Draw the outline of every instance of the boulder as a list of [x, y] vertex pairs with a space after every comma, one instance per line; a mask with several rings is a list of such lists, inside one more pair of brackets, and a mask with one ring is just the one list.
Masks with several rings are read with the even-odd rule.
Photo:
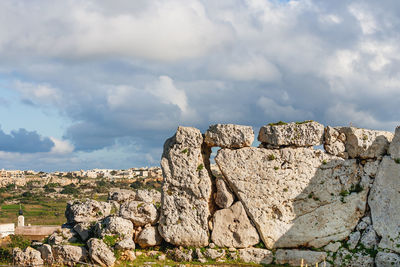
[[373, 249], [377, 246], [378, 240], [378, 238], [375, 231], [374, 230], [372, 225], [371, 225], [366, 228], [361, 237], [360, 242], [363, 246], [365, 248], [369, 249]]
[[89, 251], [89, 255], [92, 260], [93, 261], [98, 264], [102, 266], [113, 266], [116, 260], [116, 259], [113, 252], [102, 240], [94, 238], [91, 238], [87, 243], [87, 244]]
[[221, 249], [219, 249], [207, 248], [204, 253], [204, 256], [209, 259], [214, 260], [221, 258], [223, 258], [225, 255], [225, 250]]
[[89, 223], [77, 223], [73, 228], [74, 231], [80, 236], [81, 240], [85, 242], [87, 240], [88, 240], [92, 233], [92, 225]]
[[115, 244], [115, 249], [120, 250], [131, 250], [135, 249], [135, 242], [131, 239], [133, 238], [126, 238], [120, 241]]
[[218, 207], [223, 208], [229, 208], [233, 203], [235, 198], [234, 195], [228, 187], [223, 179], [224, 178], [217, 177], [216, 180], [216, 185], [217, 191], [215, 197], [215, 202]]
[[255, 227], [251, 223], [247, 216], [246, 212], [242, 204], [238, 201], [233, 205], [229, 208], [216, 211], [213, 217], [213, 230], [211, 235], [211, 239], [217, 246], [222, 247], [247, 248], [260, 242], [259, 236]]
[[60, 265], [75, 266], [77, 263], [82, 262], [86, 262], [88, 253], [85, 247], [76, 246], [70, 245], [56, 245], [58, 246], [53, 246], [53, 254], [55, 263], [59, 264]]
[[113, 216], [109, 216], [98, 222], [95, 226], [95, 236], [99, 238], [103, 238], [108, 235], [109, 236], [117, 236], [119, 240], [128, 239], [132, 239], [133, 237], [133, 224], [130, 220], [119, 217]]
[[273, 258], [273, 253], [269, 250], [258, 248], [247, 248], [243, 249], [239, 249], [238, 251], [239, 257], [243, 262], [248, 263], [253, 263], [267, 265], [272, 263], [274, 256]]
[[141, 231], [136, 239], [136, 242], [143, 248], [155, 246], [160, 245], [162, 241], [162, 238], [158, 231], [157, 227], [155, 226], [149, 226], [147, 227], [146, 227]]
[[254, 222], [259, 234], [267, 248], [314, 247], [319, 248], [326, 245], [332, 241], [338, 241], [346, 238], [355, 227], [365, 211], [368, 188], [360, 188], [362, 170], [356, 160], [345, 160], [311, 148], [284, 148], [277, 150], [250, 147], [234, 150], [220, 149], [215, 159], [231, 188], [242, 203], [250, 218]]
[[160, 203], [161, 203], [161, 193], [158, 191], [153, 189], [149, 190], [145, 190], [140, 189], [136, 190], [136, 195], [135, 200], [138, 201], [142, 201], [155, 204]]
[[348, 155], [345, 151], [345, 145], [346, 137], [344, 133], [340, 133], [339, 131], [334, 128], [330, 126], [325, 127], [324, 138], [324, 148], [327, 153], [344, 158], [347, 158]]
[[374, 161], [370, 161], [365, 163], [364, 167], [364, 171], [365, 175], [372, 177], [375, 177], [379, 167], [381, 161], [380, 160], [376, 160]]
[[397, 126], [395, 130], [395, 134], [389, 147], [389, 151], [388, 152], [392, 158], [393, 159], [400, 159], [400, 126]]
[[342, 244], [339, 242], [334, 242], [330, 243], [324, 247], [324, 251], [331, 252], [337, 252], [339, 248], [340, 248]]
[[350, 250], [352, 250], [357, 246], [361, 236], [361, 233], [357, 231], [356, 232], [352, 232], [349, 236], [349, 238], [347, 242], [347, 245]]
[[175, 248], [172, 252], [172, 256], [175, 261], [180, 262], [191, 262], [193, 258], [193, 251], [190, 249], [183, 249]]
[[375, 261], [376, 267], [387, 267], [400, 266], [400, 256], [394, 253], [380, 252], [378, 252], [376, 256]]
[[391, 157], [387, 156], [383, 158], [370, 193], [368, 202], [371, 209], [371, 215], [373, 223], [373, 227], [377, 234], [382, 237], [378, 247], [385, 249], [386, 248], [394, 251], [400, 253], [400, 238], [399, 234], [400, 224], [400, 214], [399, 210], [400, 202], [400, 164], [396, 163]]
[[204, 142], [210, 147], [233, 148], [250, 147], [254, 140], [254, 134], [253, 130], [251, 126], [246, 126], [230, 124], [216, 124], [210, 126], [208, 130], [206, 131], [205, 136]]
[[135, 200], [136, 194], [136, 192], [132, 190], [116, 188], [112, 188], [108, 194], [108, 198], [109, 202], [111, 200], [116, 201], [119, 203], [121, 203], [132, 200]]
[[27, 247], [26, 249], [22, 250], [18, 247], [13, 249], [12, 254], [13, 252], [13, 262], [18, 266], [40, 266], [44, 264], [44, 262], [42, 258], [41, 259], [41, 255], [40, 251], [36, 250], [31, 247]]
[[51, 246], [48, 244], [44, 244], [40, 246], [36, 249], [41, 253], [41, 258], [43, 259], [45, 264], [51, 265], [54, 261], [54, 259]]
[[159, 231], [161, 235], [166, 241], [175, 245], [202, 247], [208, 245], [209, 237], [208, 221], [211, 215], [210, 208], [212, 201], [212, 184], [210, 175], [207, 169], [209, 164], [209, 157], [211, 153], [211, 149], [203, 145], [203, 139], [202, 135], [198, 129], [187, 127], [179, 127], [175, 136], [167, 140], [165, 144], [161, 164], [163, 171], [163, 179], [161, 214], [159, 222]]
[[74, 229], [68, 228], [62, 228], [57, 230], [50, 235], [48, 239], [48, 243], [51, 245], [58, 245], [71, 243], [75, 243], [79, 241], [79, 237], [77, 233]]
[[334, 262], [334, 266], [358, 267], [373, 267], [374, 265], [374, 258], [370, 255], [367, 253], [363, 251], [359, 251], [353, 254], [353, 253], [344, 248], [342, 248], [337, 252], [336, 257]]
[[306, 147], [320, 145], [323, 143], [324, 127], [323, 125], [317, 122], [311, 121], [304, 121], [306, 122], [272, 124], [266, 125], [260, 128], [258, 137], [258, 141], [268, 146], [276, 147], [287, 146]]
[[394, 136], [391, 132], [371, 130], [352, 127], [343, 127], [339, 128], [339, 132], [346, 134], [346, 144], [345, 142], [346, 151], [350, 158], [360, 158], [364, 159], [373, 158], [379, 158], [385, 155]]
[[122, 204], [120, 210], [120, 216], [131, 221], [134, 226], [143, 226], [147, 224], [156, 224], [158, 217], [158, 213], [156, 207], [152, 204], [147, 202], [139, 201], [131, 201]]
[[97, 221], [109, 215], [110, 215], [112, 204], [105, 202], [101, 202], [94, 200], [86, 200], [84, 203], [78, 200], [67, 202], [67, 206], [65, 212], [65, 217], [67, 218], [67, 222], [72, 224], [84, 222], [88, 222], [88, 223]]
[[312, 266], [316, 266], [317, 263], [321, 263], [325, 261], [327, 256], [327, 252], [311, 251], [294, 249], [290, 250], [279, 249], [276, 251], [275, 258], [275, 263], [280, 264], [288, 264], [291, 266], [300, 266], [302, 261], [303, 261], [303, 266], [305, 265]]

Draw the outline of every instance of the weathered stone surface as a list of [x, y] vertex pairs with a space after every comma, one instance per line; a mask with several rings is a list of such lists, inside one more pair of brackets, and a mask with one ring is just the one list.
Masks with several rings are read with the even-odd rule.
[[207, 248], [204, 253], [204, 255], [205, 257], [213, 260], [224, 257], [225, 255], [225, 250], [221, 249], [219, 249]]
[[186, 127], [179, 127], [175, 136], [167, 140], [164, 146], [164, 150], [161, 162], [164, 177], [163, 192], [161, 215], [159, 223], [159, 232], [166, 241], [175, 245], [190, 246], [197, 246], [199, 247], [208, 245], [209, 235], [208, 222], [210, 215], [210, 206], [212, 195], [212, 185], [211, 178], [207, 169], [211, 149], [203, 147], [202, 150], [203, 139], [202, 135], [198, 129]]
[[370, 193], [369, 200], [369, 205], [371, 209], [371, 215], [373, 223], [373, 227], [377, 234], [382, 237], [378, 247], [382, 248], [387, 248], [400, 253], [400, 238], [399, 234], [400, 224], [400, 214], [399, 210], [400, 202], [400, 164], [397, 164], [391, 157], [387, 156], [383, 158]]
[[375, 177], [378, 170], [380, 164], [380, 160], [374, 160], [376, 161], [367, 162], [364, 166], [364, 172], [367, 176], [374, 177]]
[[388, 153], [391, 155], [392, 159], [400, 159], [400, 126], [398, 126], [397, 128], [396, 126], [395, 134], [393, 139], [389, 147], [389, 149]]
[[126, 239], [128, 238], [132, 239], [133, 235], [133, 225], [131, 221], [130, 220], [119, 217], [113, 216], [109, 216], [98, 222], [95, 226], [95, 233], [96, 237], [100, 238], [104, 238], [106, 235], [113, 236], [118, 236], [120, 240]]
[[82, 241], [87, 241], [92, 233], [92, 225], [89, 223], [77, 223], [73, 228], [73, 229], [80, 237]]
[[254, 134], [253, 130], [251, 126], [246, 126], [230, 124], [217, 124], [209, 126], [211, 127], [206, 131], [204, 140], [207, 145], [211, 147], [232, 148], [250, 147], [254, 140]]
[[222, 247], [247, 248], [260, 242], [259, 236], [255, 227], [251, 223], [247, 216], [246, 212], [242, 204], [238, 201], [233, 205], [229, 208], [216, 211], [213, 217], [213, 229], [211, 239], [217, 246]]
[[400, 266], [400, 256], [394, 253], [392, 253], [378, 252], [376, 256], [375, 261], [376, 267], [387, 267]]
[[160, 203], [161, 203], [161, 193], [158, 191], [153, 189], [149, 190], [138, 189], [136, 192], [135, 200], [137, 201], [141, 201], [155, 204]]
[[310, 251], [293, 249], [291, 250], [278, 249], [276, 252], [275, 257], [275, 262], [278, 264], [288, 264], [292, 266], [300, 266], [302, 259], [304, 264], [305, 265], [314, 266], [317, 264], [315, 263], [320, 263], [324, 261], [327, 257], [327, 253], [325, 252]]
[[41, 257], [46, 264], [51, 265], [54, 261], [54, 259], [51, 246], [48, 244], [44, 244], [40, 246], [36, 249], [41, 253]]
[[324, 149], [325, 149], [327, 153], [344, 158], [347, 158], [348, 155], [345, 151], [345, 143], [346, 137], [344, 133], [340, 133], [339, 131], [334, 128], [330, 126], [325, 127], [324, 138]]
[[324, 127], [323, 125], [313, 121], [301, 123], [294, 123], [294, 122], [282, 125], [266, 125], [260, 128], [258, 139], [261, 143], [265, 143], [265, 144], [278, 147], [283, 146], [292, 146], [303, 147], [320, 145], [323, 143]]
[[112, 188], [108, 194], [108, 200], [111, 200], [116, 201], [119, 203], [121, 203], [132, 200], [135, 200], [136, 194], [136, 192], [132, 190], [116, 188]]
[[352, 250], [357, 246], [361, 236], [361, 233], [357, 231], [352, 233], [349, 236], [349, 240], [347, 242], [348, 247], [351, 251]]
[[156, 207], [152, 204], [147, 202], [139, 201], [131, 201], [125, 203], [121, 205], [120, 212], [120, 216], [131, 221], [135, 226], [143, 226], [147, 224], [156, 224], [158, 217], [158, 213]]
[[249, 263], [264, 264], [264, 265], [271, 264], [273, 260], [273, 253], [270, 251], [265, 249], [257, 248], [247, 248], [243, 249], [239, 249], [238, 251], [239, 257], [243, 262]]
[[330, 252], [334, 252], [339, 251], [337, 250], [341, 247], [341, 243], [339, 242], [333, 242], [331, 243], [330, 243], [324, 247], [324, 250]]
[[116, 260], [116, 259], [113, 252], [102, 240], [95, 238], [91, 238], [87, 243], [90, 258], [96, 263], [101, 265], [102, 266], [113, 266]]
[[41, 257], [41, 253], [37, 250], [36, 250], [31, 247], [27, 247], [26, 249], [22, 250], [19, 248], [14, 248], [12, 254], [13, 252], [13, 257], [14, 263], [18, 266], [40, 266], [44, 264], [44, 262], [42, 258]]
[[172, 253], [172, 256], [175, 261], [182, 262], [191, 262], [193, 258], [193, 252], [191, 249], [187, 249], [181, 250], [179, 248], [175, 248]]
[[332, 241], [337, 241], [346, 238], [355, 227], [365, 211], [368, 188], [358, 192], [350, 193], [361, 180], [362, 171], [356, 160], [346, 160], [309, 148], [285, 148], [278, 150], [274, 150], [259, 148], [244, 148], [236, 150], [221, 149], [215, 159], [230, 186], [241, 201], [250, 217], [255, 224], [267, 248], [285, 248], [302, 246], [321, 247]]
[[48, 239], [48, 243], [51, 245], [58, 245], [62, 244], [73, 243], [78, 242], [78, 235], [73, 229], [69, 228], [61, 228], [50, 235]]
[[140, 233], [137, 238], [136, 241], [142, 248], [151, 247], [153, 246], [160, 245], [162, 241], [162, 238], [158, 231], [157, 227], [155, 226], [151, 226], [144, 228]]
[[370, 158], [377, 158], [381, 157], [386, 154], [389, 147], [389, 145], [393, 138], [393, 133], [384, 131], [380, 131], [364, 129], [352, 127], [343, 127], [339, 128], [339, 132], [346, 134], [346, 141], [345, 146], [350, 158], [361, 158], [365, 159]]
[[111, 209], [112, 204], [105, 202], [101, 202], [94, 200], [87, 200], [84, 202], [77, 200], [68, 202], [65, 212], [65, 217], [67, 218], [67, 222], [70, 223], [93, 222], [103, 218], [110, 215]]
[[358, 267], [373, 267], [374, 265], [374, 258], [372, 257], [368, 254], [362, 251], [357, 252], [353, 254], [346, 249], [342, 248], [337, 252], [336, 257], [334, 262], [334, 266]]
[[131, 250], [135, 249], [135, 244], [132, 238], [126, 238], [120, 241], [115, 244], [115, 249], [120, 250]]
[[85, 247], [76, 246], [70, 245], [60, 245], [56, 246], [53, 246], [53, 253], [54, 259], [57, 264], [63, 264], [69, 266], [74, 266], [79, 262], [86, 262], [88, 253]]
[[222, 177], [217, 177], [216, 180], [216, 184], [217, 192], [215, 198], [215, 202], [219, 208], [228, 208], [233, 204], [234, 200], [234, 195], [231, 191], [227, 186], [225, 182]]
[[378, 238], [375, 231], [374, 230], [372, 225], [370, 226], [368, 226], [361, 236], [360, 242], [363, 246], [364, 247], [368, 249], [372, 249], [376, 247], [378, 242]]

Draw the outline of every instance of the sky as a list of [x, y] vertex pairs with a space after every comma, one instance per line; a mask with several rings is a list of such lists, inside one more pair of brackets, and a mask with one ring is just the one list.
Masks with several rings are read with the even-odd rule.
[[66, 171], [96, 168], [124, 169], [134, 167], [159, 165], [164, 141], [174, 134], [178, 125], [198, 127], [203, 132], [213, 123], [233, 123], [253, 126], [257, 135], [259, 127], [271, 122], [314, 120], [330, 126], [353, 126], [392, 131], [400, 124], [400, 2], [396, 0], [315, 1], [311, 0], [282, 1], [251, 0], [65, 0], [1, 0], [0, 5], [0, 168], [49, 171], [60, 170]]

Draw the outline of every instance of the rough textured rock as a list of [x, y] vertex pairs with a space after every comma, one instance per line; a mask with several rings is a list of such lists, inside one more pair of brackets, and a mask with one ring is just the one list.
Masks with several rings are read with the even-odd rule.
[[48, 244], [44, 244], [40, 246], [36, 249], [41, 253], [41, 258], [43, 259], [45, 264], [51, 265], [54, 261], [54, 259], [51, 246]]
[[376, 256], [375, 261], [376, 267], [387, 267], [400, 266], [400, 256], [394, 253], [392, 253], [378, 252]]
[[341, 247], [341, 243], [339, 242], [332, 242], [334, 243], [330, 243], [326, 246], [324, 248], [325, 251], [334, 252], [339, 251], [337, 250]]
[[65, 214], [68, 223], [94, 222], [107, 216], [110, 215], [111, 209], [112, 204], [105, 202], [101, 202], [94, 200], [87, 200], [84, 202], [77, 200], [75, 201], [71, 201], [67, 203]]
[[251, 126], [246, 126], [230, 124], [217, 124], [209, 126], [211, 127], [206, 131], [204, 140], [207, 145], [211, 147], [232, 148], [250, 147], [254, 140], [254, 134], [253, 130]]
[[156, 190], [152, 189], [150, 190], [146, 190], [138, 189], [136, 192], [135, 200], [137, 201], [141, 201], [155, 204], [160, 203], [161, 203], [161, 193]]
[[221, 249], [215, 249], [209, 248], [205, 250], [204, 255], [205, 257], [213, 260], [224, 257], [225, 255], [225, 250]]
[[136, 194], [136, 192], [131, 190], [116, 188], [112, 188], [108, 194], [108, 200], [118, 201], [116, 202], [121, 203], [131, 200], [135, 200]]
[[113, 216], [109, 216], [98, 222], [95, 226], [95, 233], [96, 237], [100, 238], [104, 238], [106, 235], [115, 236], [117, 235], [120, 239], [121, 240], [129, 238], [132, 239], [133, 235], [133, 225], [131, 221], [130, 220], [119, 217]]
[[361, 233], [357, 231], [355, 232], [354, 232], [349, 235], [349, 240], [348, 238], [347, 244], [349, 249], [352, 250], [357, 246], [361, 236]]
[[173, 258], [175, 261], [182, 262], [191, 262], [193, 258], [193, 251], [190, 249], [186, 249], [180, 250], [179, 248], [175, 248], [172, 253]]
[[258, 141], [265, 144], [277, 147], [284, 146], [292, 146], [303, 147], [320, 145], [323, 143], [324, 127], [323, 125], [313, 121], [301, 123], [294, 123], [294, 122], [282, 125], [276, 125], [272, 124], [261, 127], [259, 132]]
[[311, 148], [285, 148], [278, 150], [274, 150], [259, 148], [244, 148], [236, 150], [221, 149], [215, 159], [230, 186], [241, 201], [250, 217], [255, 224], [262, 239], [267, 248], [285, 248], [302, 246], [321, 247], [332, 241], [337, 241], [346, 238], [355, 227], [365, 211], [368, 188], [364, 189], [360, 192], [351, 192], [361, 180], [362, 171], [356, 160], [345, 160]]
[[13, 257], [14, 263], [18, 266], [40, 266], [44, 264], [44, 262], [39, 251], [34, 249], [30, 247], [25, 248], [27, 249], [22, 250], [19, 248], [14, 248], [12, 254], [13, 252]]
[[131, 221], [135, 226], [143, 226], [147, 224], [156, 224], [158, 217], [158, 213], [156, 207], [152, 204], [147, 202], [139, 201], [132, 201], [121, 204], [120, 212], [120, 216]]
[[208, 245], [209, 235], [208, 222], [210, 215], [210, 206], [212, 195], [212, 184], [210, 175], [207, 169], [209, 162], [209, 156], [212, 150], [203, 146], [202, 150], [203, 139], [202, 135], [198, 129], [187, 127], [179, 127], [175, 136], [167, 140], [164, 146], [164, 150], [161, 162], [164, 177], [163, 192], [161, 215], [159, 223], [159, 232], [166, 241], [175, 245], [190, 246], [195, 246], [199, 247]]
[[380, 164], [380, 160], [374, 160], [376, 161], [371, 161], [366, 163], [364, 166], [364, 172], [367, 176], [374, 177], [375, 177], [378, 170]]
[[255, 227], [251, 223], [247, 216], [246, 212], [242, 204], [238, 201], [228, 209], [224, 209], [216, 211], [213, 217], [213, 229], [211, 239], [217, 246], [222, 247], [247, 248], [260, 242], [259, 236]]
[[400, 214], [399, 210], [400, 202], [400, 164], [398, 164], [389, 156], [383, 158], [370, 193], [369, 200], [369, 205], [371, 209], [371, 214], [373, 223], [373, 227], [377, 234], [382, 237], [378, 247], [382, 248], [387, 248], [400, 253], [400, 238], [399, 234], [400, 224]]
[[145, 228], [141, 231], [136, 239], [136, 242], [143, 248], [150, 247], [158, 245], [160, 245], [162, 241], [162, 238], [158, 231], [157, 227], [155, 226], [150, 226]]
[[113, 252], [102, 240], [94, 238], [91, 238], [87, 243], [90, 258], [96, 263], [101, 265], [102, 266], [113, 266], [116, 260], [116, 259]]
[[388, 153], [391, 155], [392, 159], [400, 159], [400, 126], [398, 126], [397, 128], [396, 126], [395, 134], [393, 139], [389, 147], [389, 149]]
[[239, 249], [238, 251], [239, 257], [243, 262], [250, 263], [262, 264], [264, 265], [271, 264], [273, 260], [273, 253], [270, 251], [265, 249], [257, 248], [247, 248], [243, 249]]
[[346, 137], [344, 133], [340, 133], [339, 131], [334, 128], [330, 126], [325, 127], [324, 138], [324, 149], [325, 149], [327, 153], [344, 158], [347, 158], [348, 155], [345, 151], [345, 145]]
[[86, 248], [84, 247], [68, 245], [61, 245], [57, 246], [53, 246], [53, 253], [54, 259], [57, 264], [63, 264], [69, 266], [74, 266], [79, 262], [84, 262], [87, 260], [87, 256], [88, 254]]
[[365, 252], [361, 251], [357, 252], [353, 254], [346, 249], [345, 248], [341, 248], [337, 253], [336, 258], [334, 262], [334, 266], [358, 267], [373, 267], [374, 265], [374, 258]]
[[51, 245], [58, 245], [70, 243], [74, 243], [79, 241], [78, 235], [75, 230], [74, 230], [70, 228], [61, 228], [50, 235], [48, 239], [48, 243]]
[[393, 133], [384, 131], [380, 131], [364, 129], [352, 127], [342, 127], [338, 130], [346, 135], [346, 141], [345, 146], [350, 158], [361, 158], [365, 159], [370, 158], [377, 158], [381, 157], [386, 154], [389, 147], [389, 145], [393, 138]]
[[368, 249], [372, 249], [376, 247], [378, 242], [378, 238], [375, 231], [374, 230], [372, 225], [366, 228], [361, 237], [360, 242], [364, 247]]
[[82, 241], [85, 241], [89, 239], [89, 238], [92, 233], [92, 225], [89, 223], [77, 223], [73, 228], [73, 229], [80, 237]]
[[310, 251], [293, 249], [291, 250], [278, 249], [276, 252], [275, 257], [275, 262], [278, 264], [288, 264], [292, 266], [300, 266], [302, 259], [304, 263], [304, 265], [307, 264], [310, 266], [314, 266], [317, 264], [315, 263], [320, 263], [324, 261], [325, 260], [327, 256], [326, 252]]
[[215, 198], [215, 202], [219, 208], [229, 208], [233, 203], [235, 198], [233, 193], [231, 191], [227, 186], [225, 182], [222, 177], [217, 177], [216, 180], [216, 184], [217, 192]]
[[120, 241], [115, 244], [115, 249], [120, 250], [131, 250], [135, 249], [135, 244], [132, 238], [126, 238]]

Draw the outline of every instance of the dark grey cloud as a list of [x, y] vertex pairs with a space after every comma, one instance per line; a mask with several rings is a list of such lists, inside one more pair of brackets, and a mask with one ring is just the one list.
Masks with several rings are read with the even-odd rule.
[[53, 141], [49, 138], [40, 136], [36, 131], [28, 131], [22, 128], [18, 130], [13, 130], [9, 135], [0, 130], [0, 151], [8, 152], [29, 153], [46, 152], [50, 152], [55, 145]]
[[[281, 120], [292, 121], [313, 119], [329, 125], [347, 125], [351, 122], [354, 126], [391, 130], [400, 123], [398, 107], [400, 99], [400, 48], [398, 41], [400, 4], [396, 1], [276, 1], [237, 0], [233, 1], [190, 0], [116, 1], [111, 5], [106, 1], [84, 1], [70, 0], [55, 4], [49, 0], [42, 0], [39, 9], [32, 9], [30, 1], [19, 7], [10, 1], [0, 2], [0, 17], [16, 27], [11, 32], [5, 24], [0, 24], [0, 71], [12, 81], [18, 80], [14, 87], [23, 100], [39, 108], [43, 107], [55, 109], [71, 123], [65, 127], [64, 137], [71, 142], [80, 154], [119, 148], [130, 151], [132, 156], [118, 162], [144, 164], [158, 158], [163, 141], [173, 134], [178, 125], [194, 126], [204, 131], [212, 123], [237, 123], [258, 127], [267, 123]], [[93, 166], [95, 160], [84, 163]], [[147, 158], [139, 155], [149, 154]]]

